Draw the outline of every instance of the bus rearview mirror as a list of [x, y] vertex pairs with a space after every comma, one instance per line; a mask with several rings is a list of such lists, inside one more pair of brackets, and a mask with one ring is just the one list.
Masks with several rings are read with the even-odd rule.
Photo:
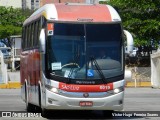
[[134, 44], [132, 35], [131, 34], [131, 33], [126, 30], [124, 30], [124, 35], [126, 36], [127, 42], [127, 49], [128, 53], [133, 51]]
[[45, 54], [45, 30], [43, 28], [40, 33], [40, 40], [39, 38], [40, 42], [40, 52], [44, 54]]

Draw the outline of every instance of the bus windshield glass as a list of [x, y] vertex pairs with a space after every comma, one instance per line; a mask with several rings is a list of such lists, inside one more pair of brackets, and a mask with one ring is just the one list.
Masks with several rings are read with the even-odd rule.
[[118, 24], [81, 24], [61, 23], [54, 23], [54, 34], [47, 37], [47, 41], [46, 48], [47, 49], [46, 56], [46, 70], [48, 74], [51, 74], [48, 76], [58, 76], [64, 78], [68, 78], [72, 80], [75, 80], [80, 79], [84, 81], [85, 80], [93, 79], [97, 80], [102, 79], [102, 75], [104, 80], [108, 78], [115, 77], [123, 74], [123, 51], [122, 36], [122, 32], [121, 25], [117, 23]]

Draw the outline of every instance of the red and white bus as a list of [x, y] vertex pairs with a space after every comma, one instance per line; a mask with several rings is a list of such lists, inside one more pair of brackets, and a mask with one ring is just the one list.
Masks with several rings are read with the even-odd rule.
[[[27, 110], [31, 109], [33, 105], [41, 107], [43, 111], [50, 110], [66, 109], [69, 110], [123, 110], [124, 88], [125, 84], [124, 75], [124, 34], [120, 17], [113, 7], [108, 5], [92, 4], [59, 3], [61, 4], [47, 4], [36, 11], [24, 22], [23, 27], [22, 49], [21, 56], [20, 67], [22, 98], [26, 102]], [[100, 57], [101, 54], [105, 54], [103, 58]]]

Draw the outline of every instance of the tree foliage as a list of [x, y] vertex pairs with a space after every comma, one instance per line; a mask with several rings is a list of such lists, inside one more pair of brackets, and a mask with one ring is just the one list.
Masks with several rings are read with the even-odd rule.
[[7, 38], [12, 35], [17, 35], [21, 34], [22, 26], [24, 21], [31, 13], [31, 11], [29, 10], [24, 10], [24, 11], [21, 9], [17, 8], [15, 9], [11, 7], [5, 8], [7, 7], [0, 6], [0, 39], [5, 38]]
[[[107, 4], [111, 4], [113, 7], [117, 8], [120, 14], [123, 23], [124, 29], [129, 30], [132, 34], [134, 38], [135, 44], [136, 45], [145, 45], [150, 44], [150, 41], [153, 40], [158, 43], [158, 42], [160, 39], [160, 0], [121, 0], [112, 0]], [[103, 2], [103, 4], [106, 4], [108, 2]]]

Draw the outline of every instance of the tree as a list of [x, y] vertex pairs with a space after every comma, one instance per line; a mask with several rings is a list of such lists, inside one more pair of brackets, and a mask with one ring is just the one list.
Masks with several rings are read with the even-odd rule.
[[114, 7], [118, 9], [119, 12], [122, 19], [123, 24], [124, 28], [125, 29], [129, 30], [132, 34], [134, 38], [135, 46], [138, 45], [149, 45], [152, 39], [153, 40], [154, 40], [157, 44], [160, 39], [160, 0], [137, 0], [139, 1], [133, 0], [112, 0], [109, 2], [102, 2], [100, 3], [106, 4], [106, 3], [110, 4]]
[[0, 39], [7, 38], [12, 35], [20, 35], [22, 30], [22, 26], [25, 19], [29, 16], [30, 16], [31, 12], [30, 10], [24, 10], [17, 8], [15, 9], [11, 7], [5, 8], [7, 7], [0, 6]]

